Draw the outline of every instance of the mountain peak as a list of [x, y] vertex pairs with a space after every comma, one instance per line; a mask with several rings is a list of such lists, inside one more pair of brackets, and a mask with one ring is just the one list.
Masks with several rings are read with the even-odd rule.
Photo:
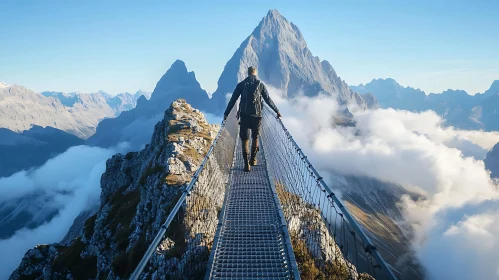
[[138, 97], [143, 96], [147, 99], [149, 99], [151, 96], [152, 92], [145, 91], [141, 90], [138, 90], [133, 96], [136, 98], [140, 98]]
[[351, 91], [346, 83], [338, 77], [332, 66], [326, 61], [322, 61], [309, 50], [303, 36], [298, 27], [289, 21], [276, 10], [270, 10], [251, 34], [241, 44], [232, 57], [227, 63], [218, 81], [218, 87], [212, 97], [216, 103], [218, 113], [222, 112], [225, 106], [227, 93], [231, 93], [239, 82], [247, 77], [247, 70], [249, 66], [257, 66], [259, 79], [270, 87], [281, 90], [288, 99], [299, 95], [314, 96], [323, 93], [337, 97], [341, 104], [357, 103], [360, 108], [366, 108], [366, 103], [361, 96]]
[[157, 89], [162, 89], [167, 88], [171, 89], [179, 87], [189, 87], [191, 86], [200, 87], [200, 85], [196, 79], [194, 72], [188, 72], [187, 68], [185, 64], [182, 60], [176, 60], [162, 77], [157, 84], [154, 92], [157, 92]]
[[289, 24], [288, 20], [283, 16], [275, 9], [271, 9], [267, 14], [262, 20], [263, 23], [278, 23], [280, 22]]
[[171, 66], [169, 70], [167, 71], [175, 71], [188, 72], [187, 68], [185, 64], [182, 60], [178, 59], [171, 65]]
[[266, 17], [277, 17], [284, 18], [278, 11], [277, 9], [270, 9], [267, 14]]
[[300, 45], [304, 45], [306, 48], [306, 44], [303, 36], [297, 26], [290, 22], [276, 10], [274, 9], [269, 11], [265, 17], [263, 17], [259, 24], [255, 29], [251, 35], [252, 36], [259, 40], [266, 39], [270, 39], [277, 40], [281, 43], [295, 44], [298, 40]]
[[96, 93], [100, 94], [106, 98], [112, 98], [112, 95], [102, 90], [100, 90]]
[[369, 83], [376, 83], [388, 85], [400, 85], [397, 81], [392, 78], [377, 78], [379, 79], [374, 79]]
[[499, 80], [494, 80], [490, 87], [487, 91], [484, 92], [484, 95], [491, 96], [497, 93], [499, 93]]

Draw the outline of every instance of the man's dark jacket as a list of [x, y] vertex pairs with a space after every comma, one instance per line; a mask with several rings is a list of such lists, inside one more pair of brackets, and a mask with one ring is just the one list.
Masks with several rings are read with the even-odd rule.
[[274, 103], [269, 96], [268, 92], [265, 86], [261, 81], [257, 79], [255, 75], [249, 75], [246, 79], [240, 82], [236, 87], [228, 104], [224, 114], [226, 116], [228, 116], [240, 95], [241, 99], [239, 106], [240, 112], [240, 116], [262, 117], [262, 112], [263, 108], [262, 97], [269, 106], [272, 109], [278, 114], [278, 110]]

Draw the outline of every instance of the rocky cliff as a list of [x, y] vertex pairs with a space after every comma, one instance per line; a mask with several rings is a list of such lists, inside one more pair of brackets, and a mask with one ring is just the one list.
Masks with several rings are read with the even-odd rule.
[[409, 226], [404, 221], [404, 216], [399, 204], [402, 196], [407, 195], [414, 201], [424, 198], [423, 196], [409, 192], [400, 185], [382, 181], [372, 178], [361, 176], [346, 176], [335, 174], [336, 181], [333, 186], [342, 192], [342, 200], [349, 211], [366, 233], [378, 250], [385, 261], [393, 267], [396, 276], [402, 279], [415, 280], [424, 279], [424, 272], [421, 265], [417, 259], [411, 244], [413, 233]]
[[487, 154], [486, 158], [484, 161], [486, 168], [491, 171], [491, 177], [494, 178], [499, 178], [499, 143], [497, 143]]
[[358, 273], [356, 266], [344, 258], [342, 251], [334, 239], [338, 237], [341, 241], [345, 242], [341, 235], [336, 236], [336, 232], [332, 235], [328, 228], [320, 211], [312, 205], [306, 202], [304, 198], [287, 190], [287, 187], [277, 181], [276, 188], [276, 192], [279, 198], [284, 215], [288, 223], [288, 228], [296, 260], [300, 270], [300, 275], [302, 279], [347, 279], [370, 280], [375, 278], [365, 273]]
[[[40, 245], [26, 253], [18, 269], [14, 271], [10, 279], [124, 279], [131, 274], [168, 215], [204, 158], [220, 126], [209, 124], [201, 112], [193, 108], [182, 99], [173, 102], [161, 121], [156, 124], [150, 144], [141, 151], [115, 155], [106, 162], [106, 170], [101, 179], [101, 205], [97, 212], [84, 222], [78, 221], [71, 230], [74, 238], [58, 244]], [[193, 258], [204, 254], [199, 254], [210, 248], [209, 242], [200, 243], [199, 231], [203, 231], [202, 238], [209, 240], [213, 236], [217, 222], [217, 215], [223, 202], [225, 182], [228, 175], [227, 164], [221, 163], [231, 157], [225, 154], [215, 153], [209, 159], [205, 168], [209, 169], [201, 175], [195, 191], [187, 202], [183, 216], [174, 223], [151, 260], [143, 276], [152, 279], [168, 279], [191, 273], [203, 273], [203, 260]], [[221, 143], [221, 147], [230, 147], [234, 142], [228, 133]], [[200, 202], [194, 203], [192, 199], [202, 200], [204, 206], [200, 208]], [[199, 223], [200, 212], [204, 218], [203, 223]], [[229, 154], [231, 149], [225, 149]]]

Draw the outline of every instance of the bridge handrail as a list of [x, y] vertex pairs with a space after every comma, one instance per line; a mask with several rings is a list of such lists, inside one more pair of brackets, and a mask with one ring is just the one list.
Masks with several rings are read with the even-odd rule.
[[[338, 206], [341, 210], [344, 217], [351, 225], [356, 233], [367, 246], [363, 249], [374, 257], [376, 261], [382, 269], [386, 271], [387, 277], [391, 280], [397, 280], [397, 279], [390, 267], [384, 260], [379, 253], [376, 247], [369, 238], [360, 227], [357, 222], [352, 216], [347, 209], [340, 200], [331, 189], [325, 182], [316, 169], [312, 165], [303, 151], [296, 142], [280, 118], [276, 118], [288, 138], [292, 143], [304, 162], [305, 162], [317, 178], [317, 179], [328, 194]], [[270, 109], [265, 106], [265, 109], [270, 112]]]
[[191, 180], [187, 187], [183, 191], [182, 196], [181, 196], [163, 224], [160, 228], [160, 230], [157, 234], [145, 253], [140, 262], [129, 279], [134, 280], [138, 279], [144, 269], [152, 256], [154, 252], [161, 242], [168, 228], [182, 206], [186, 201], [186, 200], [197, 181], [201, 172], [202, 172], [218, 141], [225, 127], [226, 121], [222, 121], [220, 129], [217, 134], [201, 164], [197, 171], [193, 175]]

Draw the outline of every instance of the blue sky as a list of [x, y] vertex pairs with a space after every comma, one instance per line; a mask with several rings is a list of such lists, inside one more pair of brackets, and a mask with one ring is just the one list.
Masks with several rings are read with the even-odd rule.
[[92, 92], [102, 90], [114, 94], [126, 91], [133, 92], [138, 89], [153, 90], [157, 81], [177, 58], [184, 60], [189, 70], [194, 71], [202, 87], [211, 93], [215, 90], [217, 81], [226, 63], [243, 40], [249, 35], [269, 9], [275, 8], [300, 28], [313, 54], [330, 61], [340, 76], [350, 84], [366, 83], [375, 78], [394, 78], [403, 85], [416, 87], [429, 92], [440, 92], [449, 88], [466, 90], [471, 93], [482, 92], [488, 88], [494, 79], [499, 79], [499, 1], [289, 1], [140, 1], [68, 1], [62, 0], [26, 1], [4, 0], [0, 2], [0, 82], [20, 84], [36, 91], [50, 90]]

